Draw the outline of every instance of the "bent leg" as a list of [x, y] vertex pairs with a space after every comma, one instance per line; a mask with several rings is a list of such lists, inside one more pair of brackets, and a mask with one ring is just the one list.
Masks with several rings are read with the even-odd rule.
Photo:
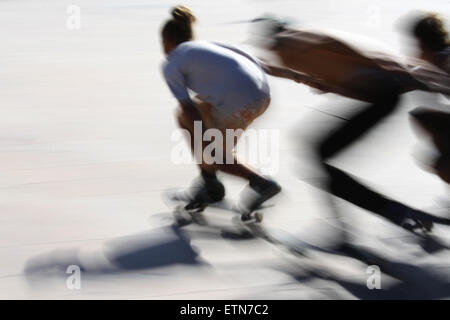
[[447, 112], [437, 111], [421, 107], [419, 107], [410, 112], [412, 119], [414, 124], [418, 125], [424, 132], [432, 138], [434, 144], [441, 154], [450, 154], [450, 113]]
[[[230, 115], [215, 109], [211, 109], [212, 112], [206, 113], [202, 115], [206, 123], [206, 128], [215, 128], [221, 131], [223, 144], [222, 145], [221, 154], [217, 157], [221, 161], [216, 161], [212, 164], [207, 164], [203, 162], [201, 166], [206, 170], [211, 169], [217, 171], [221, 171], [236, 176], [240, 177], [246, 180], [259, 179], [263, 179], [257, 172], [236, 159], [235, 148], [240, 138], [249, 125], [267, 109], [270, 103], [270, 99], [266, 99], [246, 107], [236, 114]], [[227, 138], [227, 130], [232, 131], [228, 133], [233, 135], [232, 140]], [[203, 147], [206, 147], [206, 142]]]
[[[199, 167], [202, 179], [196, 181], [194, 184], [195, 189], [198, 189], [191, 196], [193, 200], [203, 203], [215, 202], [222, 200], [225, 195], [225, 189], [222, 183], [217, 178], [216, 173], [216, 169], [203, 163], [203, 158], [202, 156], [204, 147], [203, 139], [203, 135], [206, 129], [202, 117], [194, 118], [189, 114], [185, 112], [180, 108], [177, 114], [177, 120], [180, 128], [187, 130], [190, 134], [190, 144], [192, 153], [195, 157], [199, 157], [195, 153], [195, 139], [198, 138], [202, 139], [201, 144], [201, 151]], [[202, 121], [202, 128], [201, 137], [195, 137], [194, 121]], [[201, 110], [205, 113], [205, 108]], [[204, 107], [209, 107], [205, 105]], [[206, 112], [208, 112], [207, 108]]]
[[[221, 119], [215, 119], [211, 113], [212, 106], [205, 102], [196, 99], [195, 103], [201, 115], [198, 119], [195, 119], [181, 109], [178, 110], [177, 119], [180, 127], [189, 131], [191, 138], [190, 142], [191, 150], [194, 154], [195, 146], [194, 138], [201, 138], [201, 155], [197, 155], [200, 169], [201, 169], [203, 175], [215, 175], [217, 171], [221, 171], [248, 180], [261, 178], [259, 174], [247, 166], [237, 161], [234, 151], [234, 148], [238, 141], [239, 136], [235, 138], [231, 146], [226, 146], [226, 141], [225, 130], [227, 129], [240, 130], [245, 130], [248, 125], [255, 119], [253, 118], [243, 119], [233, 119], [234, 123], [227, 123]], [[208, 129], [217, 127], [218, 122], [222, 126], [228, 127], [225, 129], [218, 129], [223, 133], [223, 141], [221, 163], [214, 163], [210, 164], [206, 163], [202, 153], [209, 142], [203, 140], [203, 136], [206, 130]], [[194, 137], [194, 121], [202, 121], [202, 137]], [[269, 101], [267, 105], [263, 106], [264, 110], [268, 107]], [[231, 163], [227, 163], [227, 159], [232, 159]]]
[[400, 221], [401, 217], [395, 213], [386, 214], [386, 210], [396, 202], [372, 190], [341, 170], [327, 164], [326, 161], [367, 133], [379, 123], [384, 118], [394, 111], [400, 97], [396, 94], [391, 94], [379, 99], [368, 107], [354, 116], [327, 136], [319, 146], [317, 151], [319, 155], [321, 163], [328, 177], [328, 180], [324, 187], [329, 193], [340, 198], [350, 202], [360, 207], [381, 215], [396, 222]]
[[364, 135], [384, 118], [394, 111], [399, 101], [399, 96], [396, 94], [389, 94], [358, 113], [336, 129], [327, 137], [323, 141], [319, 146], [318, 152], [321, 160], [325, 161], [335, 155], [349, 145]]

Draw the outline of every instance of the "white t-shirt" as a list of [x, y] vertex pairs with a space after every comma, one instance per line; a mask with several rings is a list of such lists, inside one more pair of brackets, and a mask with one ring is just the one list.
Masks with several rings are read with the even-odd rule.
[[170, 89], [174, 96], [180, 101], [190, 100], [188, 89], [196, 93], [200, 98], [225, 112], [233, 112], [248, 105], [270, 97], [270, 92], [266, 76], [257, 59], [246, 53], [234, 47], [205, 41], [188, 41], [177, 46], [167, 57], [167, 61], [163, 67], [163, 74]]

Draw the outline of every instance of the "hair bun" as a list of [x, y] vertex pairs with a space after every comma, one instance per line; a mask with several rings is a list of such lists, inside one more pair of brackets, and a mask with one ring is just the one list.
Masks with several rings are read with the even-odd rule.
[[190, 24], [194, 23], [196, 20], [196, 18], [188, 7], [181, 5], [172, 9], [171, 14], [174, 20], [181, 21], [186, 22], [184, 23]]

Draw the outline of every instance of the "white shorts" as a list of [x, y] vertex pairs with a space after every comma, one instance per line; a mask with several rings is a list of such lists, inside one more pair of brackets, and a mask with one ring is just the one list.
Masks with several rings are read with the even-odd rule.
[[258, 101], [253, 102], [239, 108], [234, 108], [232, 113], [229, 108], [214, 106], [207, 102], [203, 101], [195, 97], [194, 101], [198, 109], [207, 128], [215, 128], [220, 130], [231, 129], [240, 129], [244, 130], [259, 116], [265, 112], [270, 103], [270, 97], [265, 97]]

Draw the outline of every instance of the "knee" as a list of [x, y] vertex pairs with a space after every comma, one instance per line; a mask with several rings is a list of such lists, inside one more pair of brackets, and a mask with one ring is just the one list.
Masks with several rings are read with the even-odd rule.
[[332, 138], [333, 136], [331, 132], [324, 137], [322, 137], [319, 141], [315, 141], [312, 146], [313, 152], [317, 160], [318, 160], [322, 163], [325, 163], [328, 159], [332, 157], [334, 150], [335, 143], [333, 143], [333, 139]]
[[333, 157], [333, 156], [336, 151], [334, 147], [333, 149], [333, 143], [331, 143], [328, 139], [322, 141], [314, 146], [313, 147], [313, 153], [320, 165], [327, 165], [329, 159]]
[[429, 119], [431, 114], [433, 114], [431, 110], [427, 108], [423, 107], [418, 107], [409, 112], [410, 116], [414, 118], [414, 119], [418, 119], [419, 121], [423, 119], [423, 120], [427, 120]]
[[435, 162], [434, 167], [435, 173], [444, 181], [449, 184], [450, 184], [450, 157], [448, 156], [442, 156]]
[[376, 103], [377, 105], [377, 109], [384, 115], [386, 115], [394, 111], [400, 101], [400, 94], [395, 91], [391, 90], [387, 90], [382, 96], [378, 98]]
[[315, 149], [316, 150], [316, 154], [321, 162], [325, 162], [329, 156], [328, 155], [327, 149], [326, 142], [324, 142], [319, 144], [318, 144]]
[[385, 98], [386, 104], [388, 108], [393, 109], [399, 104], [400, 100], [400, 94], [395, 91], [394, 92], [388, 93]]

